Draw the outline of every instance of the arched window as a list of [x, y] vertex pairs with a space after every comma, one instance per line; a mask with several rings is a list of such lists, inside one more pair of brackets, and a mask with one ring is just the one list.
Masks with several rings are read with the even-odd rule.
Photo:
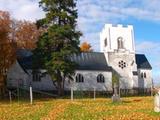
[[141, 73], [141, 78], [143, 78], [143, 73]]
[[33, 71], [32, 72], [32, 76], [33, 74], [32, 79], [34, 81], [38, 81], [36, 82], [41, 81], [41, 75], [40, 71], [36, 70], [35, 70]]
[[124, 47], [124, 43], [122, 42], [124, 42], [122, 37], [118, 37], [117, 40], [118, 45], [118, 49], [123, 49]]
[[41, 81], [41, 78], [39, 73], [35, 73], [34, 75], [33, 73], [33, 81]]
[[103, 75], [101, 74], [100, 73], [97, 77], [97, 83], [104, 83], [105, 81], [105, 79]]
[[146, 78], [146, 73], [144, 73], [144, 78]]
[[120, 49], [121, 44], [119, 40], [117, 40], [118, 44], [118, 49]]
[[83, 75], [79, 74], [77, 74], [76, 77], [76, 82], [81, 83], [79, 82], [84, 82], [84, 78]]
[[104, 45], [106, 48], [107, 44], [107, 37], [104, 41]]

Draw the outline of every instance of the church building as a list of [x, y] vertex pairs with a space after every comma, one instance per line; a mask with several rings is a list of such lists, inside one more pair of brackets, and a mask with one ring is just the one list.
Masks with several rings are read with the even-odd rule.
[[[111, 24], [106, 24], [100, 34], [100, 52], [90, 52], [82, 53], [78, 55], [73, 55], [70, 59], [78, 64], [75, 72], [74, 81], [66, 80], [64, 86], [66, 91], [70, 90], [72, 86], [73, 90], [92, 91], [96, 88], [96, 91], [112, 91], [113, 86], [112, 79], [114, 75], [118, 76], [118, 84], [121, 89], [149, 89], [152, 85], [152, 68], [145, 55], [143, 54], [136, 54], [135, 49], [134, 31], [132, 25], [125, 26], [119, 25], [114, 26]], [[7, 79], [8, 79], [7, 83], [8, 87], [15, 87], [20, 84], [20, 86], [28, 87], [32, 84], [33, 89], [47, 91], [56, 90], [49, 74], [43, 75], [44, 70], [41, 70], [41, 72], [34, 75], [32, 73], [32, 58], [31, 60], [32, 53], [28, 51], [23, 50], [18, 54], [21, 56], [11, 68], [8, 73]]]

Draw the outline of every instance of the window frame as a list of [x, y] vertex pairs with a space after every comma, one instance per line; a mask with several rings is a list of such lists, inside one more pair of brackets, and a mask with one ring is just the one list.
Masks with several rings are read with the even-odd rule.
[[146, 72], [141, 72], [140, 75], [140, 77], [144, 79], [148, 77], [147, 76]]
[[144, 78], [147, 78], [146, 72], [144, 72]]
[[122, 69], [126, 68], [127, 67], [127, 63], [123, 60], [120, 60], [118, 63], [118, 67]]
[[84, 76], [82, 74], [78, 73], [75, 78], [75, 82], [78, 83], [84, 83]]
[[140, 75], [141, 78], [144, 78], [143, 71]]
[[32, 76], [32, 81], [35, 82], [40, 82], [41, 81], [41, 77], [40, 73], [34, 73]]
[[32, 73], [32, 81], [35, 82], [40, 82], [41, 80], [41, 74], [40, 70], [33, 70]]
[[108, 45], [107, 38], [105, 38], [104, 41], [104, 46], [106, 47]]
[[97, 77], [97, 83], [105, 83], [105, 78], [103, 74], [98, 74]]
[[124, 42], [123, 37], [118, 37], [117, 40], [117, 48], [120, 49], [124, 49]]

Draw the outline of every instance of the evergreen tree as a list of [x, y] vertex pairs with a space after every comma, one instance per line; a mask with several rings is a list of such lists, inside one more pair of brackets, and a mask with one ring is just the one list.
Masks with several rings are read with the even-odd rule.
[[40, 6], [42, 7], [44, 12], [46, 13], [46, 17], [43, 19], [37, 21], [37, 25], [38, 27], [42, 27], [46, 29], [45, 33], [40, 37], [38, 42], [37, 43], [37, 49], [34, 51], [36, 58], [39, 62], [36, 62], [43, 66], [51, 76], [54, 84], [58, 90], [58, 94], [62, 96], [64, 89], [64, 83], [66, 79], [67, 78], [71, 79], [75, 69], [76, 65], [76, 64], [69, 59], [71, 55], [78, 53], [79, 53], [80, 49], [79, 48], [79, 39], [81, 35], [80, 31], [76, 30], [77, 21], [76, 21], [78, 16], [76, 6], [76, 1], [74, 0], [41, 0], [40, 2]]

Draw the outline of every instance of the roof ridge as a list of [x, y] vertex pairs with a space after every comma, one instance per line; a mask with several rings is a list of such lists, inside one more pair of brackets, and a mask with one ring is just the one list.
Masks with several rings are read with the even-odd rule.
[[104, 52], [80, 52], [83, 53], [97, 53], [104, 54]]

